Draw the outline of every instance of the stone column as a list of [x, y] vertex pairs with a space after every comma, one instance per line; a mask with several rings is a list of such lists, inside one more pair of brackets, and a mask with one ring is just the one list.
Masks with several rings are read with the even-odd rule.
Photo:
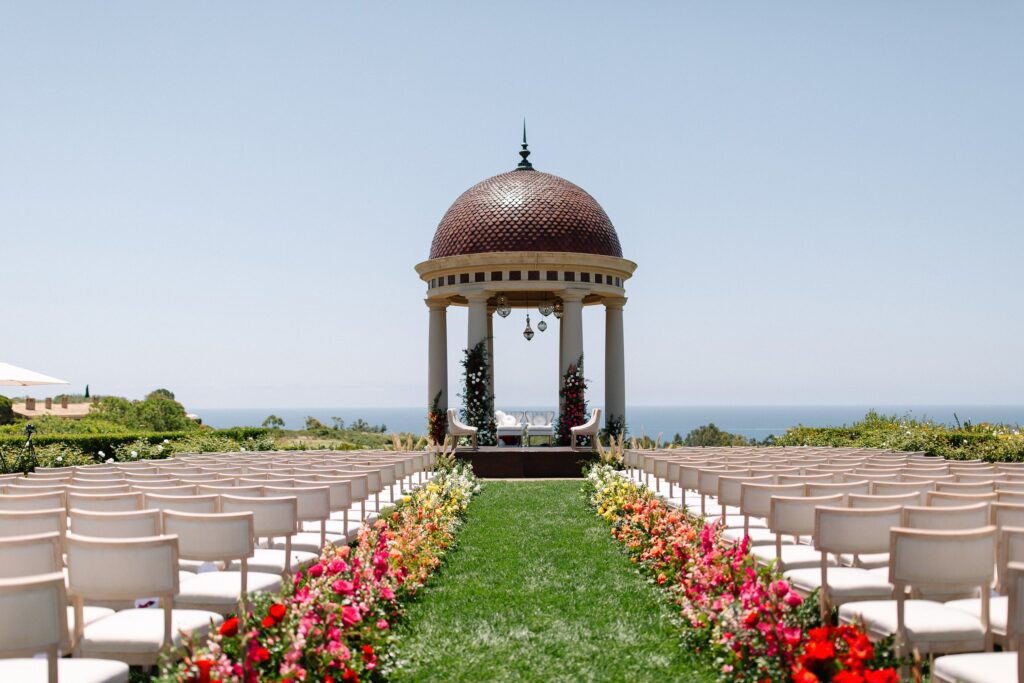
[[605, 383], [605, 425], [613, 418], [625, 421], [625, 387], [623, 310], [625, 299], [609, 299], [604, 300], [606, 312]]
[[428, 407], [440, 390], [439, 408], [443, 411], [447, 411], [448, 405], [447, 341], [446, 313], [448, 305], [448, 301], [437, 301], [427, 300], [429, 311], [428, 358]]
[[488, 368], [488, 391], [493, 403], [494, 397], [494, 366], [493, 343], [493, 321], [494, 307], [487, 307], [486, 344], [489, 365]]
[[468, 318], [468, 324], [467, 349], [472, 349], [479, 343], [486, 340], [488, 336], [488, 308], [487, 304], [488, 294], [484, 292], [474, 292], [466, 295], [469, 303]]
[[561, 376], [565, 374], [570, 365], [576, 364], [583, 352], [583, 337], [582, 312], [584, 292], [571, 290], [562, 294], [564, 310], [561, 322], [562, 330], [560, 334], [561, 340], [560, 350], [561, 362], [559, 383], [561, 384]]

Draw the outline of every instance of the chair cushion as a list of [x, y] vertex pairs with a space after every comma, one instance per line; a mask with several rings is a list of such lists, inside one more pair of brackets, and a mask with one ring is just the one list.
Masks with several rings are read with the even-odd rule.
[[1008, 652], [998, 653], [973, 653], [942, 656], [934, 660], [933, 680], [942, 683], [1017, 683], [1017, 653]]
[[[86, 626], [80, 644], [82, 655], [87, 657], [117, 654], [157, 654], [162, 646], [164, 633], [164, 610], [156, 608], [123, 610]], [[172, 642], [177, 646], [181, 641], [180, 631], [202, 635], [208, 631], [211, 620], [217, 625], [223, 621], [222, 615], [207, 611], [173, 609], [172, 614]]]
[[[757, 527], [752, 526], [748, 532], [750, 546], [765, 546], [769, 545], [774, 546], [775, 540], [775, 534], [763, 526]], [[742, 527], [738, 528], [727, 528], [723, 531], [722, 536], [725, 540], [736, 543], [740, 542], [744, 535]], [[792, 544], [796, 542], [793, 537], [788, 535], [782, 535], [782, 542], [785, 544]]]
[[[820, 568], [821, 553], [809, 545], [781, 545], [781, 560], [780, 569], [785, 570], [807, 568]], [[751, 547], [751, 554], [758, 560], [765, 563], [776, 559], [775, 545], [760, 545]], [[828, 556], [828, 563], [831, 567], [835, 565], [834, 557]]]
[[[248, 559], [247, 566], [250, 572], [270, 573], [281, 574], [285, 569], [285, 554], [283, 550], [258, 548], [254, 552], [254, 556]], [[313, 562], [318, 559], [318, 554], [293, 549], [292, 554], [291, 568], [293, 573], [302, 566]], [[240, 564], [237, 560], [230, 563], [228, 570], [236, 571], [240, 569]]]
[[[113, 615], [115, 610], [103, 607], [88, 605], [83, 605], [83, 624], [86, 626], [100, 619]], [[69, 633], [73, 633], [75, 626], [75, 612], [73, 606], [68, 606], [67, 611], [67, 618]]]
[[[843, 602], [852, 600], [887, 599], [891, 598], [893, 589], [885, 578], [864, 569], [848, 567], [831, 567], [828, 572], [828, 591], [834, 603]], [[821, 574], [820, 567], [787, 570], [784, 574], [786, 580], [801, 593], [808, 594], [821, 587]]]
[[[129, 683], [129, 668], [127, 664], [109, 659], [71, 659], [63, 658], [58, 660], [58, 680], [70, 683]], [[0, 659], [0, 680], [14, 682], [41, 682], [47, 680], [47, 660], [41, 659]]]
[[[292, 550], [315, 554], [319, 556], [322, 550], [319, 530], [312, 532], [300, 532], [292, 536]], [[346, 543], [345, 537], [336, 533], [328, 533], [326, 536], [326, 543], [342, 544]], [[272, 547], [282, 551], [285, 547], [285, 542], [283, 538], [275, 538]]]
[[[175, 599], [175, 608], [192, 609], [205, 609], [224, 614], [236, 612], [241, 595], [241, 572], [224, 571], [201, 574], [189, 581], [182, 584], [179, 592]], [[260, 592], [278, 593], [281, 589], [281, 575], [274, 573], [247, 572], [247, 588], [249, 594]]]
[[847, 566], [854, 566], [866, 569], [885, 568], [887, 573], [889, 563], [889, 553], [869, 553], [861, 554], [856, 556], [856, 565], [854, 562], [854, 554], [840, 554], [840, 563]]
[[[994, 633], [1001, 636], [1007, 634], [1008, 622], [1008, 609], [1009, 601], [1008, 597], [995, 595], [990, 598], [990, 625]], [[962, 611], [980, 620], [981, 616], [981, 600], [976, 598], [954, 600], [944, 603], [948, 607]]]
[[[905, 605], [905, 619], [908, 636], [913, 643], [924, 654], [945, 652], [944, 644], [956, 644], [956, 649], [961, 651], [982, 650], [985, 644], [984, 632], [980, 620], [962, 611], [951, 608], [942, 603], [923, 600], [906, 600]], [[861, 601], [848, 603], [839, 607], [839, 618], [841, 623], [851, 623], [862, 618], [871, 636], [880, 638], [897, 632], [897, 609], [895, 600]]]

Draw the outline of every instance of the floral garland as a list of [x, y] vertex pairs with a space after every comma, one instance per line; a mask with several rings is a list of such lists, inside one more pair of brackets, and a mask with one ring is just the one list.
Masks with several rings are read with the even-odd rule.
[[625, 546], [632, 560], [666, 590], [689, 626], [682, 635], [694, 649], [709, 651], [714, 658], [721, 681], [752, 683], [771, 681], [858, 683], [898, 683], [890, 643], [871, 645], [861, 627], [822, 627], [815, 600], [805, 600], [791, 588], [774, 566], [759, 566], [749, 552], [746, 538], [739, 545], [723, 542], [719, 524], [708, 524], [664, 503], [645, 488], [622, 477], [610, 466], [594, 466], [587, 474], [585, 491], [599, 515], [611, 523], [611, 535]]
[[428, 484], [403, 498], [395, 508], [371, 525], [362, 525], [355, 546], [327, 547], [317, 563], [297, 573], [292, 584], [279, 595], [257, 594], [250, 596], [248, 613], [229, 618], [200, 642], [184, 641], [183, 650], [161, 664], [160, 683], [208, 683], [214, 681], [238, 683], [318, 681], [328, 683], [381, 680], [381, 658], [391, 645], [390, 625], [402, 614], [402, 601], [415, 594], [437, 567], [449, 547], [472, 496], [479, 491], [479, 484], [468, 465], [460, 464], [449, 470], [438, 472]]
[[[562, 379], [560, 391], [560, 414], [555, 429], [559, 444], [564, 446], [571, 445], [571, 428], [585, 423], [587, 419], [587, 404], [585, 396], [587, 382], [584, 375], [582, 354], [576, 363], [569, 366]], [[579, 438], [578, 444], [583, 446], [590, 445], [590, 436]]]
[[441, 409], [439, 404], [442, 391], [439, 390], [433, 399], [428, 411], [428, 439], [434, 444], [440, 445], [444, 443], [447, 433], [447, 414]]
[[497, 444], [496, 427], [493, 404], [493, 397], [490, 393], [489, 378], [489, 360], [485, 342], [481, 341], [474, 348], [465, 350], [462, 363], [464, 387], [462, 397], [464, 401], [460, 416], [463, 422], [478, 429], [477, 437], [479, 445], [493, 445]]

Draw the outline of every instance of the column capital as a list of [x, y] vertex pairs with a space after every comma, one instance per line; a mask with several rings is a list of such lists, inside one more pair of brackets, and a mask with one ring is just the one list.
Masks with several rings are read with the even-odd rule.
[[617, 309], [621, 310], [627, 302], [627, 298], [623, 297], [602, 297], [602, 302], [606, 309]]
[[568, 289], [560, 290], [555, 293], [565, 302], [570, 301], [581, 301], [590, 293], [590, 289], [578, 288], [570, 288]]
[[486, 302], [493, 294], [489, 291], [485, 290], [472, 290], [468, 291], [463, 291], [462, 293], [468, 301], [477, 303], [482, 302]]
[[439, 299], [425, 299], [424, 301], [429, 310], [446, 310], [450, 305], [450, 301], [446, 299], [443, 300]]

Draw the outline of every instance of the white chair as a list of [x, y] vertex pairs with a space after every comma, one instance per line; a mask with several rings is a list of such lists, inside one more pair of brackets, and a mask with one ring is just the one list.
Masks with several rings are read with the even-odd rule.
[[[302, 566], [313, 562], [318, 558], [317, 554], [291, 549], [291, 539], [298, 531], [298, 500], [295, 496], [262, 498], [222, 495], [221, 500], [221, 512], [251, 512], [254, 516], [254, 537], [271, 539], [281, 537], [285, 539], [285, 549], [256, 547], [252, 558], [247, 561], [248, 568], [253, 571], [285, 575], [292, 574], [293, 565]], [[242, 564], [237, 560], [231, 562], [228, 568], [232, 570], [240, 570]]]
[[165, 510], [163, 514], [164, 533], [178, 536], [180, 558], [193, 561], [228, 564], [235, 560], [240, 563], [239, 571], [221, 571], [201, 572], [182, 582], [174, 603], [181, 608], [213, 611], [225, 615], [238, 612], [240, 602], [244, 607], [248, 593], [254, 592], [278, 593], [281, 588], [281, 575], [248, 571], [247, 559], [254, 554], [253, 513], [190, 514]]
[[[774, 547], [762, 545], [751, 547], [751, 555], [762, 564], [767, 564], [774, 560], [781, 570], [819, 567], [822, 561], [835, 565], [836, 561], [826, 552], [817, 551], [814, 547], [798, 542], [801, 536], [810, 539], [815, 531], [816, 511], [817, 506], [842, 506], [845, 502], [844, 493], [829, 496], [807, 497], [795, 497], [775, 496], [771, 497], [768, 527], [776, 536]], [[793, 537], [798, 541], [792, 544], [783, 542], [782, 534]]]
[[87, 625], [77, 618], [74, 635], [75, 655], [120, 660], [132, 665], [149, 666], [156, 664], [162, 649], [170, 645], [180, 646], [183, 632], [199, 637], [224, 620], [220, 614], [206, 611], [173, 609], [174, 598], [179, 589], [177, 537], [171, 536], [131, 539], [96, 539], [68, 534], [67, 545], [69, 589], [77, 617], [81, 617], [85, 600], [118, 601], [150, 597], [159, 599], [161, 608], [121, 610]]
[[590, 417], [584, 424], [570, 428], [571, 438], [570, 447], [576, 448], [577, 438], [589, 436], [596, 438], [600, 430], [600, 422], [601, 410], [595, 407]]
[[[68, 683], [127, 683], [129, 679], [129, 667], [125, 663], [101, 659], [68, 659], [59, 657], [59, 650], [64, 644], [68, 633], [67, 614], [67, 602], [64, 577], [59, 571], [36, 576], [0, 580], [0, 654], [0, 680], [14, 682], [46, 681], [50, 683], [57, 683], [62, 680]], [[33, 658], [39, 652], [45, 653], [45, 659]]]
[[[989, 623], [989, 599], [994, 572], [996, 528], [989, 526], [972, 530], [921, 530], [898, 527], [891, 530], [889, 580], [894, 588], [895, 600], [881, 600], [849, 602], [839, 607], [839, 622], [845, 624], [863, 622], [868, 636], [875, 641], [896, 634], [897, 654], [906, 654], [911, 646], [924, 655], [944, 654], [990, 650], [992, 641]], [[910, 588], [917, 593], [923, 590], [966, 592], [973, 590], [982, 598], [979, 618], [934, 600], [907, 599]]]
[[461, 422], [458, 418], [455, 410], [450, 408], [448, 411], [448, 432], [457, 440], [461, 436], [466, 436], [470, 438], [472, 447], [475, 451], [478, 447], [478, 431], [477, 427], [467, 425]]
[[523, 432], [523, 425], [517, 414], [508, 413], [501, 411], [496, 411], [495, 416], [497, 428], [497, 436], [499, 440], [503, 437], [516, 437], [522, 440]]
[[936, 683], [1017, 683], [1024, 680], [1024, 658], [1019, 655], [1024, 647], [1024, 564], [1011, 562], [1008, 566], [1009, 604], [1009, 623], [1015, 644], [1013, 652], [956, 654], [935, 658], [932, 670], [932, 680]]
[[527, 438], [527, 445], [531, 445], [533, 437], [542, 436], [546, 436], [550, 439], [554, 439], [554, 428], [552, 422], [555, 413], [548, 411], [536, 411], [528, 413]]

